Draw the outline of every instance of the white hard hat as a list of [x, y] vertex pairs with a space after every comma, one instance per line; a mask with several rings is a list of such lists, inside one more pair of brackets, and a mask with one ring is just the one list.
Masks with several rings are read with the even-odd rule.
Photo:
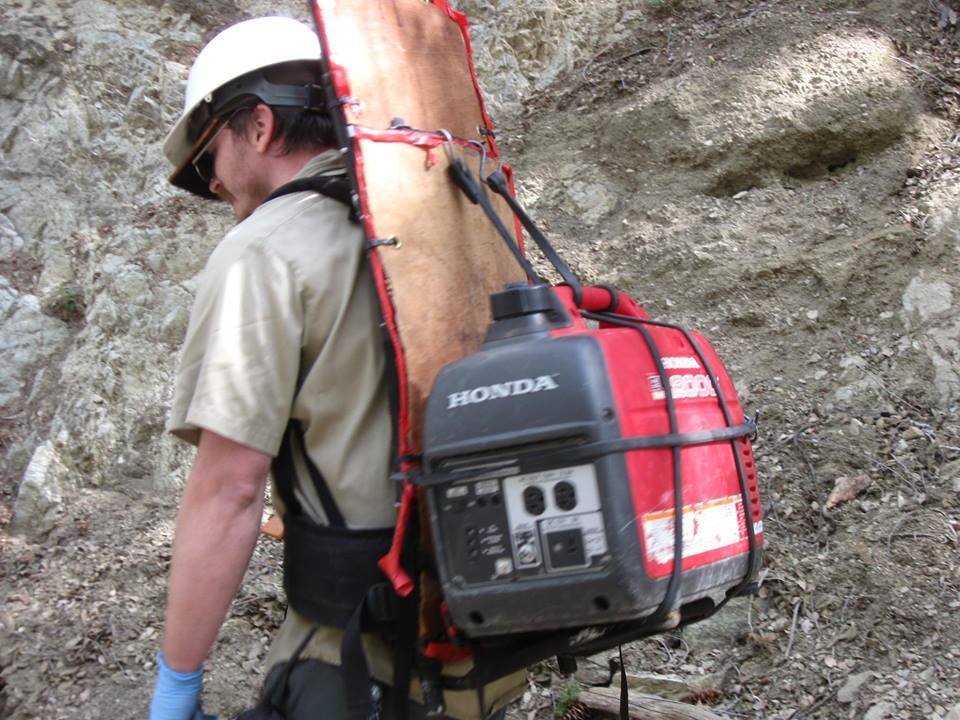
[[[198, 135], [224, 102], [240, 94], [257, 94], [269, 105], [302, 105], [306, 103], [304, 87], [271, 85], [261, 78], [256, 83], [239, 82], [223, 97], [215, 98], [215, 92], [231, 83], [261, 69], [287, 62], [319, 60], [321, 51], [317, 35], [311, 28], [293, 19], [285, 17], [263, 17], [240, 22], [220, 32], [203, 48], [192, 65], [187, 82], [183, 112], [165, 139], [163, 151], [176, 170], [170, 177], [171, 183], [207, 197], [211, 197], [205, 183], [199, 180], [190, 163], [198, 147]], [[284, 88], [297, 90], [291, 94], [282, 92]]]

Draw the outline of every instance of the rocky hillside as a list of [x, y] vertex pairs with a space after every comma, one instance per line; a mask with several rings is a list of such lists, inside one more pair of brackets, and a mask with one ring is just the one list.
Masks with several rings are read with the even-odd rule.
[[[718, 345], [751, 413], [760, 412], [762, 432], [757, 449], [766, 512], [768, 570], [760, 597], [704, 626], [631, 647], [628, 657], [637, 685], [658, 681], [652, 692], [710, 701], [718, 715], [776, 718], [947, 718], [960, 717], [960, 423], [960, 321], [956, 306], [960, 285], [960, 61], [956, 6], [934, 0], [631, 0], [462, 1], [473, 22], [478, 68], [522, 197], [583, 278], [628, 289], [656, 316], [700, 328]], [[164, 577], [177, 493], [191, 454], [161, 433], [197, 271], [230, 222], [224, 209], [194, 201], [168, 187], [160, 143], [175, 116], [191, 56], [221, 25], [271, 11], [306, 18], [302, 3], [144, 1], [140, 2], [19, 0], [0, 7], [0, 595], [0, 715], [15, 718], [121, 717], [139, 713], [146, 700], [162, 613]], [[281, 615], [276, 547], [264, 542], [210, 666], [208, 707], [230, 717], [252, 693], [271, 629]], [[516, 713], [562, 711], [597, 672], [589, 662], [575, 679], [562, 679], [548, 666], [538, 669]]]

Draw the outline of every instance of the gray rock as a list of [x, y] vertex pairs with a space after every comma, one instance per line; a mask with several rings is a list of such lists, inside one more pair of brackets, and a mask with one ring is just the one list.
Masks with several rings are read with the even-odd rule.
[[160, 323], [158, 334], [163, 341], [172, 344], [177, 344], [182, 341], [185, 335], [189, 319], [189, 307], [181, 305], [174, 308], [167, 313]]
[[953, 490], [960, 493], [960, 460], [954, 460], [943, 465], [940, 469], [940, 477], [944, 484], [952, 484]]
[[837, 693], [837, 701], [846, 704], [851, 703], [856, 697], [862, 686], [874, 677], [874, 672], [866, 671], [850, 676]]
[[575, 180], [567, 189], [566, 193], [569, 201], [578, 212], [582, 220], [590, 225], [594, 224], [610, 213], [616, 207], [616, 198], [610, 190], [601, 183], [582, 180]]
[[895, 709], [895, 707], [892, 703], [886, 702], [881, 702], [872, 706], [864, 715], [864, 720], [883, 720], [883, 719], [891, 716]]
[[18, 293], [5, 278], [0, 277], [0, 407], [13, 407], [28, 394], [33, 376], [45, 362], [62, 350], [69, 341], [71, 333], [64, 323], [43, 313], [38, 299], [35, 295]]
[[683, 640], [695, 656], [717, 649], [727, 648], [743, 640], [750, 632], [749, 618], [751, 598], [738, 598], [731, 601], [720, 611], [711, 617], [683, 628]]
[[[676, 167], [677, 177], [712, 195], [734, 196], [747, 189], [767, 186], [771, 179], [785, 175], [810, 180], [828, 174], [828, 168], [860, 154], [888, 147], [902, 138], [923, 108], [909, 78], [895, 62], [895, 49], [888, 41], [865, 33], [859, 36], [828, 35], [784, 54], [774, 64], [761, 57], [739, 62], [725, 70], [715, 68], [692, 70], [681, 77], [661, 82], [603, 116], [597, 139], [604, 156], [630, 159], [635, 167], [649, 162]], [[672, 184], [661, 179], [662, 187], [669, 189]]]
[[76, 286], [76, 279], [71, 257], [62, 240], [46, 244], [44, 248], [43, 259], [43, 270], [40, 275], [37, 286], [37, 292], [45, 305], [56, 299], [57, 293], [63, 289]]
[[926, 278], [923, 272], [912, 279], [904, 292], [902, 300], [903, 305], [902, 318], [905, 324], [909, 327], [921, 324], [950, 311], [953, 299], [953, 290], [950, 284], [944, 281]]
[[[188, 16], [174, 8], [102, 0], [59, 5], [42, 0], [28, 12], [9, 3], [0, 8], [5, 43], [0, 43], [0, 140], [5, 160], [0, 168], [0, 255], [6, 269], [25, 259], [38, 265], [29, 293], [26, 273], [0, 281], [0, 403], [25, 408], [24, 415], [52, 419], [23, 431], [3, 459], [5, 471], [23, 476], [23, 508], [55, 505], [56, 488], [37, 479], [60, 476], [53, 468], [66, 467], [85, 484], [128, 484], [173, 490], [182, 479], [191, 454], [162, 437], [176, 357], [193, 295], [187, 281], [196, 274], [231, 220], [223, 206], [195, 201], [166, 185], [167, 166], [160, 147], [168, 126], [178, 114], [186, 72], [195, 49], [208, 31], [256, 11], [229, 3], [214, 4]], [[83, 293], [77, 324], [70, 326], [43, 313], [67, 290], [77, 288]], [[282, 0], [270, 9], [304, 17], [305, 9]], [[46, 389], [35, 393], [41, 376]]]
[[859, 376], [855, 381], [837, 388], [834, 392], [834, 399], [840, 403], [848, 403], [863, 397], [870, 397], [875, 395], [883, 389], [883, 383], [873, 375], [864, 375], [861, 373], [844, 373], [844, 379], [847, 379]]
[[[471, 35], [475, 61], [491, 111], [495, 114], [522, 110], [522, 100], [533, 88], [544, 88], [586, 58], [601, 37], [611, 36], [611, 29], [623, 14], [622, 3], [604, 0], [587, 3], [518, 3], [499, 0], [456, 0], [453, 4], [471, 19]], [[629, 31], [621, 25], [617, 31], [622, 35]]]
[[934, 370], [934, 385], [942, 405], [947, 406], [960, 396], [960, 318], [947, 316], [943, 320], [925, 329], [926, 339], [924, 346]]
[[22, 252], [25, 248], [24, 240], [16, 230], [11, 220], [5, 214], [0, 214], [0, 258], [10, 258], [14, 253]]
[[64, 484], [67, 473], [51, 442], [47, 441], [36, 448], [20, 483], [18, 495], [14, 505], [13, 530], [32, 536], [44, 535], [54, 527], [63, 498]]
[[915, 330], [920, 337], [918, 343], [929, 359], [934, 371], [933, 385], [942, 405], [947, 405], [960, 396], [960, 323], [953, 302], [954, 289], [950, 282], [951, 276], [941, 271], [922, 271], [910, 280], [902, 295], [901, 318], [906, 327]]

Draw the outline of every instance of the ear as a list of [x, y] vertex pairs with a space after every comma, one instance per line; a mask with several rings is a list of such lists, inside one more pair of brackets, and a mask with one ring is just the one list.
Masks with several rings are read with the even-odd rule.
[[269, 106], [262, 103], [254, 106], [248, 128], [248, 138], [259, 153], [266, 154], [269, 149], [274, 138], [276, 123], [273, 112]]

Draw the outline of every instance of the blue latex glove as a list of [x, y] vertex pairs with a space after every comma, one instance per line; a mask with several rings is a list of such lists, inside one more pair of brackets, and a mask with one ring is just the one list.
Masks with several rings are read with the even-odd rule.
[[149, 712], [149, 720], [216, 720], [215, 716], [208, 716], [203, 713], [200, 706], [203, 672], [202, 668], [192, 672], [184, 673], [178, 672], [168, 667], [162, 653], [157, 656], [158, 672]]

